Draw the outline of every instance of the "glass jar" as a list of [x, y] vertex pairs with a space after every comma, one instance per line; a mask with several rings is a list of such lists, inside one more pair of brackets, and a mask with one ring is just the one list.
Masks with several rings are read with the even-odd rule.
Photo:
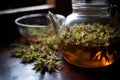
[[108, 12], [109, 10], [109, 6], [105, 0], [72, 0], [72, 6], [73, 12], [69, 15], [67, 16], [65, 21], [59, 31], [59, 45], [60, 51], [63, 55], [63, 58], [70, 63], [77, 66], [85, 68], [99, 68], [108, 66], [112, 64], [119, 58], [120, 48], [120, 27], [118, 22], [115, 17], [114, 19]]

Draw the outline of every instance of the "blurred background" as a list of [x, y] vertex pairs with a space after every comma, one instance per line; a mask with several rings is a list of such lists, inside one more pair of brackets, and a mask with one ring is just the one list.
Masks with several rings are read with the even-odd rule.
[[[14, 21], [17, 17], [29, 14], [36, 13], [48, 13], [48, 11], [50, 11], [56, 14], [61, 14], [65, 16], [69, 15], [72, 11], [71, 0], [1, 0], [0, 5], [1, 6], [0, 9], [0, 46], [6, 44], [10, 43], [13, 39], [18, 37], [19, 35], [18, 30], [17, 32], [17, 28], [14, 22]], [[113, 5], [117, 5], [117, 7], [113, 7], [113, 9], [111, 13], [112, 16], [114, 16], [116, 12], [119, 14], [120, 14], [120, 4], [119, 0], [107, 0], [109, 4], [115, 6]], [[120, 17], [119, 20], [120, 22]]]
[[1, 0], [0, 5], [1, 5], [0, 9], [2, 10], [6, 9], [10, 9], [22, 7], [32, 6], [37, 5], [45, 4], [45, 0]]
[[48, 4], [55, 5], [55, 7], [54, 7], [58, 13], [61, 13], [66, 15], [66, 14], [71, 12], [71, 0], [1, 0], [0, 5], [0, 7], [1, 5], [0, 10], [12, 9], [24, 7], [25, 7], [35, 6], [40, 5], [38, 6]]
[[14, 38], [18, 38], [19, 36], [19, 35], [15, 22], [14, 24], [14, 20], [18, 17], [29, 14], [40, 13], [48, 13], [48, 11], [50, 11], [57, 14], [61, 14], [65, 16], [71, 13], [72, 9], [71, 11], [71, 0], [1, 0], [0, 5], [1, 6], [0, 9], [0, 46], [3, 45], [10, 43]]

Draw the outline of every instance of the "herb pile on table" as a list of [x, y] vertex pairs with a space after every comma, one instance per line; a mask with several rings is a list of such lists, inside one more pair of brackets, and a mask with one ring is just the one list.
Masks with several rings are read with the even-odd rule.
[[46, 71], [51, 72], [55, 72], [60, 70], [61, 68], [60, 66], [61, 62], [61, 58], [59, 56], [57, 52], [58, 48], [57, 44], [57, 40], [56, 36], [52, 36], [45, 38], [41, 38], [37, 43], [31, 44], [27, 42], [23, 39], [16, 40], [15, 42], [10, 45], [14, 46], [14, 50], [11, 52], [11, 56], [14, 57], [20, 58], [22, 63], [26, 63], [35, 62], [33, 69], [37, 71], [45, 72]]

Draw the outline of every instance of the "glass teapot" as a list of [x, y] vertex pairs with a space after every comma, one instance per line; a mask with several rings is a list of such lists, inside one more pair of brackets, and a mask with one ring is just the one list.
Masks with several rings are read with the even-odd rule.
[[[99, 68], [108, 66], [112, 64], [119, 58], [120, 52], [120, 27], [119, 23], [116, 18], [112, 17], [108, 12], [110, 11], [109, 6], [105, 0], [72, 0], [72, 6], [73, 12], [69, 15], [68, 15], [58, 31], [58, 37], [59, 41], [58, 42], [60, 53], [62, 53], [64, 59], [68, 62], [79, 67], [88, 68]], [[55, 24], [54, 25], [55, 27]]]

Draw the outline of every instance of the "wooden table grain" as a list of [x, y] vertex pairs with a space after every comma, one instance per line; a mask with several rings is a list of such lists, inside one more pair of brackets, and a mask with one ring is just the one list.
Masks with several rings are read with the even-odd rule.
[[40, 71], [36, 72], [36, 71], [32, 69], [34, 65], [34, 63], [25, 64], [21, 63], [19, 58], [14, 58], [10, 56], [12, 54], [10, 53], [13, 49], [13, 48], [9, 46], [5, 46], [0, 48], [0, 80], [111, 80], [111, 79], [113, 80], [117, 78], [119, 80], [120, 80], [120, 74], [119, 76], [120, 72], [119, 73], [120, 69], [119, 61], [113, 65], [113, 66], [109, 68], [109, 70], [102, 71], [101, 69], [101, 71], [95, 70], [91, 70], [79, 68], [72, 65], [68, 63], [64, 60], [63, 59], [61, 66], [62, 68], [59, 72], [51, 73], [48, 72], [42, 73]]

